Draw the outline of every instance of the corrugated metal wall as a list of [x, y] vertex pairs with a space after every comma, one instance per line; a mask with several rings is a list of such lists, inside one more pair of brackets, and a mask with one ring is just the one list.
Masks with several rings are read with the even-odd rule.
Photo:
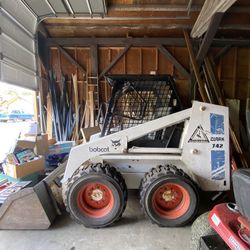
[[35, 43], [34, 35], [36, 31], [36, 23], [37, 17], [30, 12], [22, 3], [21, 1], [11, 0], [0, 0], [1, 7], [0, 10], [0, 31], [1, 29], [0, 38], [0, 80], [8, 83], [35, 90], [37, 87], [36, 71], [37, 72], [36, 66]]

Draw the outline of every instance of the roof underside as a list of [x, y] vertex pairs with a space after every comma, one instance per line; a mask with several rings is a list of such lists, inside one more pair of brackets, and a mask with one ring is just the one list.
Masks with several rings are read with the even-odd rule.
[[[105, 0], [30, 0], [23, 0], [39, 19], [42, 20], [49, 36], [54, 37], [146, 37], [183, 37], [183, 28], [190, 32], [196, 20], [205, 1], [203, 0]], [[216, 36], [216, 37], [235, 38], [250, 38], [250, 5], [249, 0], [238, 0], [224, 15]]]

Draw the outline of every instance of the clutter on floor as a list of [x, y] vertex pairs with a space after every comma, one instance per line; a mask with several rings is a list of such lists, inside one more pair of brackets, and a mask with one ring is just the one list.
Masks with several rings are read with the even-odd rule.
[[[51, 224], [56, 216], [61, 213], [60, 208], [56, 205], [62, 203], [57, 194], [60, 193], [61, 184], [60, 180], [64, 171], [65, 165], [61, 164], [67, 156], [74, 145], [72, 141], [61, 142], [57, 143], [55, 139], [48, 139], [48, 134], [42, 134], [37, 123], [31, 123], [27, 131], [23, 132], [16, 141], [11, 150], [2, 164], [2, 173], [0, 173], [0, 229], [47, 229]], [[34, 205], [30, 206], [31, 202]]]

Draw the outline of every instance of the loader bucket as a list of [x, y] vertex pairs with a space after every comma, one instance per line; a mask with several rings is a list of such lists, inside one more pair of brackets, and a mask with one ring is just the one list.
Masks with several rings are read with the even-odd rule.
[[48, 229], [56, 217], [57, 215], [61, 214], [59, 207], [58, 207], [54, 196], [50, 188], [51, 183], [61, 174], [63, 173], [65, 168], [65, 164], [62, 164], [61, 166], [54, 170], [51, 174], [36, 185], [32, 187], [25, 188], [17, 192], [10, 195], [0, 208], [0, 229], [25, 229], [29, 230], [34, 229]]

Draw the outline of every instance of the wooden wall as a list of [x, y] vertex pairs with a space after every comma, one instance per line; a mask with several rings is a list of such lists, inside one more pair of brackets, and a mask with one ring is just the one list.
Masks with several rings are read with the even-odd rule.
[[[184, 78], [178, 71], [157, 48], [145, 47], [131, 47], [128, 51], [109, 72], [108, 74], [149, 74], [154, 71], [158, 74], [169, 74], [175, 76], [178, 90], [183, 101], [186, 106], [190, 104], [189, 100], [190, 92], [190, 85], [189, 80]], [[231, 48], [217, 63], [217, 69], [220, 83], [226, 98], [235, 98], [244, 101], [250, 97], [250, 49], [240, 48]], [[71, 74], [77, 73], [78, 77], [79, 91], [79, 96], [80, 100], [85, 100], [87, 82], [92, 82], [87, 76], [93, 76], [91, 67], [92, 63], [91, 58], [90, 48], [65, 48], [68, 53], [81, 65], [86, 69], [87, 74], [85, 77], [77, 67], [73, 65], [55, 48], [50, 48], [51, 65], [53, 70], [56, 74], [59, 83], [62, 75], [61, 74], [71, 77]], [[124, 48], [110, 47], [100, 47], [98, 50], [98, 69], [99, 75]], [[187, 48], [173, 47], [167, 48], [186, 69], [189, 70], [189, 60]], [[110, 96], [110, 87], [102, 78], [99, 82], [99, 92], [101, 102], [107, 102]], [[213, 51], [214, 53], [220, 49]]]
[[220, 81], [226, 97], [229, 98], [244, 100], [250, 97], [250, 49], [238, 48], [231, 48], [228, 52], [220, 61], [218, 65], [218, 73]]
[[[153, 72], [157, 74], [169, 74], [175, 76], [178, 90], [181, 97], [186, 104], [188, 103], [189, 91], [189, 81], [182, 76], [178, 71], [157, 48], [145, 47], [141, 48], [137, 47], [131, 47], [128, 51], [107, 74], [149, 74]], [[92, 65], [91, 58], [91, 53], [89, 48], [65, 48], [66, 51], [81, 65], [86, 69], [87, 75], [84, 77], [80, 70], [69, 62], [56, 48], [50, 48], [51, 58], [51, 64], [53, 71], [54, 71], [59, 82], [61, 78], [61, 74], [68, 75], [69, 78], [72, 73], [77, 73], [80, 92], [80, 99], [84, 98], [86, 94], [86, 86], [87, 80], [91, 84], [91, 79], [87, 76], [93, 76], [91, 66]], [[100, 47], [98, 50], [98, 70], [99, 74], [104, 70], [123, 49], [124, 48], [112, 47]], [[186, 48], [168, 48], [168, 49], [188, 71], [189, 65], [188, 52]], [[99, 93], [101, 102], [108, 102], [110, 95], [110, 87], [103, 79], [99, 79]]]

